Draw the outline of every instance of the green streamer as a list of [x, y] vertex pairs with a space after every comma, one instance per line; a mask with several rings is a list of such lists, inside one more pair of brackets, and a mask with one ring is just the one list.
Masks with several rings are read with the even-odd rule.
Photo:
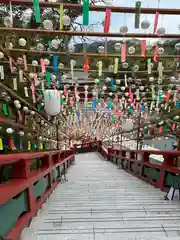
[[61, 105], [64, 104], [64, 99], [62, 98], [60, 98], [60, 101]]
[[40, 6], [39, 8], [39, 0], [33, 0], [33, 4], [34, 12], [36, 23], [41, 23]]
[[37, 105], [37, 109], [39, 113], [41, 109], [41, 104], [40, 103]]
[[112, 122], [114, 123], [115, 122], [115, 118], [113, 114], [112, 116]]
[[83, 25], [87, 26], [88, 24], [89, 26], [89, 9], [90, 3], [89, 5], [89, 0], [83, 0]]
[[8, 113], [7, 104], [4, 103], [3, 106], [3, 112], [5, 116], [8, 116]]
[[51, 83], [51, 79], [50, 72], [46, 72], [46, 79], [48, 83], [48, 85], [49, 87]]

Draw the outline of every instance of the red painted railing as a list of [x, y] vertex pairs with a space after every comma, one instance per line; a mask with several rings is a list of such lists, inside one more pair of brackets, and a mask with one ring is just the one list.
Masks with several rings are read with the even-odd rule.
[[[0, 210], [3, 208], [7, 209], [6, 204], [15, 199], [19, 199], [18, 197], [21, 193], [26, 192], [25, 196], [27, 196], [27, 207], [26, 211], [17, 218], [15, 225], [12, 225], [12, 229], [8, 233], [4, 233], [6, 238], [15, 240], [19, 239], [19, 235], [21, 231], [24, 227], [28, 225], [32, 217], [35, 216], [37, 211], [56, 186], [60, 180], [61, 172], [61, 166], [68, 168], [68, 167], [74, 159], [74, 149], [63, 151], [39, 152], [25, 153], [21, 153], [5, 155], [0, 155], [0, 166], [7, 166], [7, 165], [12, 167], [12, 175], [10, 180], [0, 183]], [[41, 166], [37, 169], [32, 170], [31, 167], [33, 161], [37, 160], [37, 162], [41, 162]], [[44, 191], [42, 192], [41, 186], [38, 186], [41, 182], [42, 179], [45, 182]], [[2, 235], [3, 230], [0, 226], [0, 235]], [[6, 215], [5, 210], [3, 211], [4, 215], [4, 219], [6, 219]]]

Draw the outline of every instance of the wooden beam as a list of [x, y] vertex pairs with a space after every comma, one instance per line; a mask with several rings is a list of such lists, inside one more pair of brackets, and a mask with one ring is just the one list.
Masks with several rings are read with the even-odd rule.
[[[90, 7], [90, 11], [97, 12], [105, 12], [107, 7], [112, 10], [111, 11], [111, 12], [122, 13], [135, 13], [136, 9], [133, 7], [127, 7], [115, 6], [111, 6], [91, 5]], [[141, 13], [144, 14], [155, 14], [156, 10], [157, 11], [161, 14], [166, 15], [164, 14], [171, 15], [179, 15], [180, 13], [180, 9], [176, 9], [158, 8], [141, 8]], [[1, 0], [1, 3], [9, 4], [11, 2], [12, 5], [17, 5], [33, 7], [33, 1], [31, 0]], [[47, 2], [41, 2], [39, 3], [40, 7], [45, 8], [55, 8], [59, 9], [60, 3], [61, 2], [49, 2], [45, 1]], [[80, 4], [71, 4], [63, 3], [64, 9], [77, 10], [82, 11], [82, 5]]]
[[156, 34], [133, 33], [128, 33], [124, 35], [120, 33], [114, 33], [94, 32], [70, 31], [50, 30], [34, 29], [18, 28], [14, 28], [0, 27], [0, 33], [3, 34], [9, 33], [12, 34], [16, 34], [19, 36], [34, 36], [38, 35], [44, 37], [44, 36], [52, 38], [57, 36], [61, 37], [62, 36], [68, 35], [66, 36], [77, 36], [96, 37], [103, 37], [122, 38], [161, 38], [176, 39], [180, 38], [180, 34], [167, 34], [160, 36]]

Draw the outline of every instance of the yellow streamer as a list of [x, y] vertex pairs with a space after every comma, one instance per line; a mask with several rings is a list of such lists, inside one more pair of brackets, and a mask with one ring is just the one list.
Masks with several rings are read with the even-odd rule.
[[99, 61], [98, 64], [98, 76], [102, 76], [102, 61]]
[[118, 72], [119, 58], [115, 58], [114, 65], [114, 74], [117, 74]]
[[28, 143], [28, 150], [31, 150], [31, 144], [29, 140]]
[[44, 149], [43, 148], [43, 144], [41, 142], [40, 144], [40, 150]]
[[63, 28], [63, 21], [64, 11], [63, 4], [61, 4], [60, 7], [60, 29], [62, 32]]
[[152, 147], [155, 148], [155, 146], [156, 145], [152, 144]]
[[0, 150], [3, 150], [3, 142], [1, 137], [0, 140]]

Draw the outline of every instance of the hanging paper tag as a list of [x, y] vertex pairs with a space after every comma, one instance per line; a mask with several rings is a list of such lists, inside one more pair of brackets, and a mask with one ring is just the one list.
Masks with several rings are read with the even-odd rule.
[[1, 65], [0, 68], [0, 79], [3, 80], [4, 80], [4, 66]]
[[85, 26], [89, 25], [89, 7], [90, 3], [89, 5], [89, 0], [83, 0], [83, 25], [87, 25]]
[[71, 76], [72, 79], [74, 79], [74, 60], [71, 59], [70, 62]]
[[36, 23], [41, 23], [40, 6], [39, 8], [39, 0], [33, 0], [33, 4], [34, 12]]
[[63, 29], [63, 23], [64, 11], [63, 4], [61, 4], [60, 7], [60, 31], [64, 30]]
[[24, 91], [25, 97], [28, 97], [28, 91], [27, 87], [24, 87]]
[[141, 1], [137, 0], [136, 0], [135, 9], [135, 29], [139, 29], [140, 22], [140, 18], [141, 6]]
[[24, 82], [23, 70], [20, 69], [19, 72], [19, 82]]
[[123, 43], [121, 46], [121, 62], [126, 62], [126, 43]]
[[141, 40], [141, 56], [145, 57], [146, 55], [146, 40]]
[[17, 92], [17, 79], [15, 78], [13, 78], [13, 90], [16, 90]]
[[104, 33], [108, 33], [109, 32], [110, 24], [111, 15], [111, 11], [108, 7], [106, 10], [105, 20], [104, 25]]
[[45, 60], [41, 58], [40, 61], [41, 69], [42, 73], [45, 73], [46, 71], [46, 67], [44, 61]]
[[61, 85], [61, 74], [58, 74], [58, 89], [60, 89]]
[[153, 33], [154, 35], [157, 29], [158, 24], [159, 12], [156, 11], [155, 16], [154, 25], [154, 29]]
[[102, 76], [102, 61], [99, 61], [98, 64], [98, 76]]
[[27, 59], [25, 54], [23, 55], [24, 69], [26, 71], [28, 71], [27, 63]]
[[51, 79], [50, 72], [46, 72], [46, 79], [48, 83], [48, 88], [51, 84]]
[[22, 121], [22, 116], [20, 111], [18, 111], [19, 122], [20, 121]]
[[57, 73], [58, 71], [58, 63], [59, 57], [57, 56], [53, 56], [53, 63], [54, 73]]
[[114, 65], [114, 74], [117, 74], [118, 72], [119, 58], [115, 58]]
[[87, 73], [89, 69], [88, 57], [87, 59], [87, 56], [84, 62], [84, 72], [86, 72]]
[[0, 140], [0, 150], [3, 150], [3, 141], [1, 137]]

